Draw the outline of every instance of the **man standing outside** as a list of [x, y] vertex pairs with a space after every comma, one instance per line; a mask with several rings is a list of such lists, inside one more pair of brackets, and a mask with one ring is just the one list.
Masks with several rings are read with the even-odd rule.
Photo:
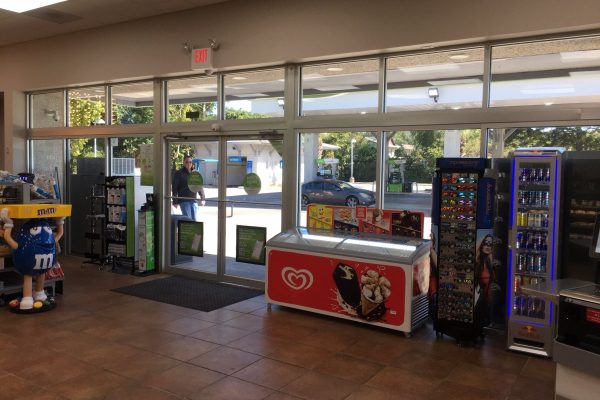
[[[174, 173], [172, 187], [173, 197], [185, 197], [186, 199], [173, 198], [173, 204], [176, 208], [181, 207], [182, 215], [188, 216], [195, 222], [198, 214], [198, 207], [196, 192], [191, 191], [188, 185], [188, 179], [193, 167], [192, 156], [188, 155], [185, 155], [183, 161], [183, 167]], [[205, 205], [205, 195], [203, 187], [200, 187], [197, 193], [200, 195], [202, 207]]]

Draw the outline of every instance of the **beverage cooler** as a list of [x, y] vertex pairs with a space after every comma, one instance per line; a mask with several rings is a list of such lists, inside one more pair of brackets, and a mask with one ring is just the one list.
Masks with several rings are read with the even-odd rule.
[[483, 334], [483, 327], [489, 323], [492, 300], [492, 291], [497, 287], [493, 259], [493, 214], [495, 183], [494, 179], [484, 176], [490, 160], [479, 158], [439, 158], [436, 163], [436, 173], [433, 184], [432, 233], [432, 278], [430, 288], [430, 312], [437, 335], [445, 334], [461, 341], [472, 341]]
[[512, 159], [511, 201], [509, 227], [509, 273], [511, 287], [508, 294], [507, 308], [508, 322], [508, 349], [546, 356], [551, 356], [555, 322], [553, 304], [540, 297], [523, 294], [520, 286], [541, 283], [551, 283], [557, 278], [559, 258], [560, 219], [563, 159], [563, 148], [532, 148], [515, 150]]

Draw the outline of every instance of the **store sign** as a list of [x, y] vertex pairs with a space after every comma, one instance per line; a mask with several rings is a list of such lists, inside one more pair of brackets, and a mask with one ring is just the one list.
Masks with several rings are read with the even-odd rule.
[[246, 193], [250, 195], [255, 195], [259, 193], [261, 189], [261, 179], [257, 174], [253, 173], [249, 173], [244, 177], [243, 182], [243, 186]]
[[179, 254], [203, 257], [203, 223], [201, 222], [178, 220], [178, 236], [177, 241]]
[[213, 68], [212, 63], [212, 50], [209, 46], [208, 48], [196, 48], [192, 50], [191, 57], [191, 69], [194, 70], [204, 71]]
[[188, 176], [187, 181], [189, 190], [193, 192], [197, 192], [201, 190], [203, 186], [203, 176], [197, 171], [192, 171]]
[[154, 186], [154, 165], [153, 144], [142, 144], [139, 146], [140, 152], [140, 159], [141, 181], [142, 186]]
[[242, 262], [256, 264], [265, 265], [265, 258], [266, 228], [264, 227], [247, 226], [237, 225], [236, 230], [236, 262]]

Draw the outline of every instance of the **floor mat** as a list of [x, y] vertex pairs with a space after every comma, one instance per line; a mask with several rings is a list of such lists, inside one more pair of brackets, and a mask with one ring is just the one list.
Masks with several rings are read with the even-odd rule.
[[113, 291], [156, 301], [199, 310], [208, 312], [251, 298], [264, 294], [264, 291], [256, 289], [201, 280], [196, 280], [177, 276], [173, 276], [119, 288], [113, 289]]

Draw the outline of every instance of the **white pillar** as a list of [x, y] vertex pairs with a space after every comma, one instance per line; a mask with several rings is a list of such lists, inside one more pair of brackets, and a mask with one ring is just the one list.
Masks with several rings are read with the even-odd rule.
[[444, 157], [461, 157], [460, 151], [461, 139], [461, 131], [457, 130], [446, 130], [444, 136]]

